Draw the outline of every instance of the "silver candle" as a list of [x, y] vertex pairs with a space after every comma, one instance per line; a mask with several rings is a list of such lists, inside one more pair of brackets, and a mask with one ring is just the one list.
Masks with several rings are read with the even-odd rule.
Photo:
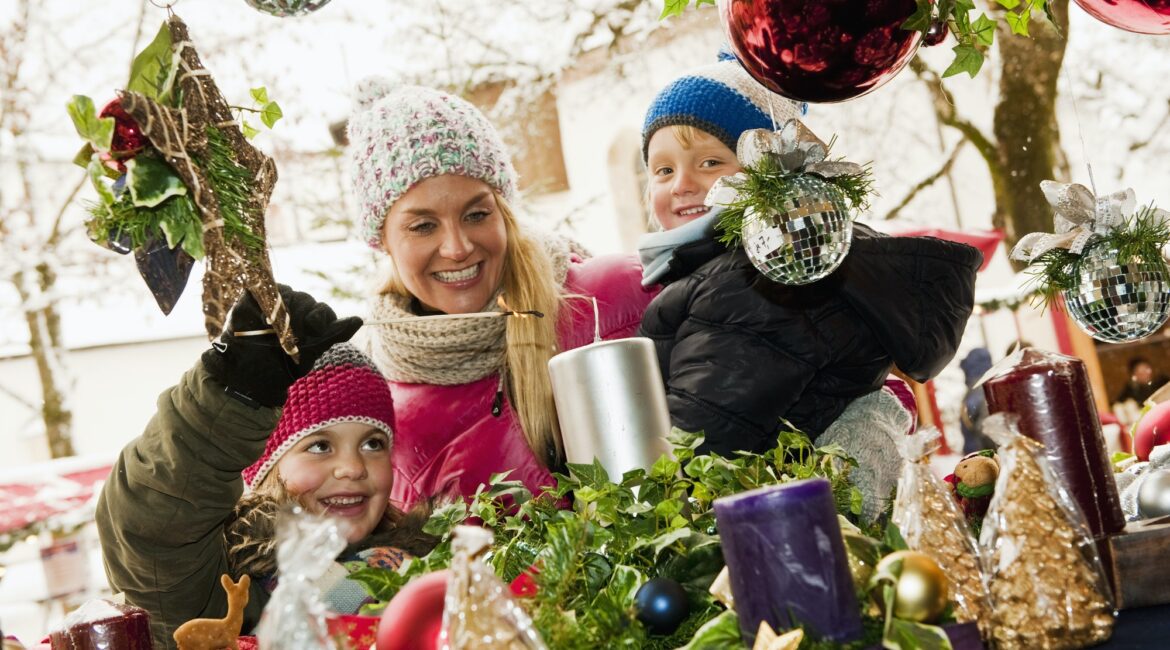
[[651, 339], [641, 337], [597, 342], [556, 355], [548, 363], [567, 461], [571, 463], [589, 464], [598, 459], [613, 481], [619, 482], [623, 473], [635, 468], [649, 469], [661, 455], [671, 450], [666, 438], [671, 429], [670, 419], [655, 350]]

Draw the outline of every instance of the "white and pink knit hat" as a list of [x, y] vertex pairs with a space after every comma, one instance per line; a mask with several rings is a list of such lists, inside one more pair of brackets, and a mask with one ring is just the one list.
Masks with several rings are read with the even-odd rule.
[[408, 85], [394, 87], [385, 79], [374, 77], [359, 82], [356, 94], [357, 108], [348, 123], [351, 184], [361, 211], [360, 220], [362, 237], [375, 249], [382, 249], [381, 231], [386, 214], [394, 202], [420, 181], [436, 176], [454, 174], [482, 180], [511, 202], [516, 197], [516, 173], [497, 130], [477, 108], [462, 98], [434, 89]]
[[350, 343], [340, 343], [329, 349], [314, 365], [308, 374], [294, 382], [289, 389], [287, 402], [275, 429], [268, 439], [263, 456], [241, 473], [248, 489], [254, 489], [290, 449], [306, 436], [339, 423], [360, 422], [380, 429], [392, 438], [393, 402], [386, 380], [370, 359]]

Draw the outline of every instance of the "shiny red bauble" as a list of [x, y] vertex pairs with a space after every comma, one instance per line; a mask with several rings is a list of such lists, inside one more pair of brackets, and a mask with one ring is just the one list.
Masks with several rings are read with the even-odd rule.
[[1140, 461], [1148, 461], [1151, 452], [1154, 447], [1170, 443], [1170, 400], [1155, 405], [1141, 417], [1135, 428], [1133, 446], [1135, 454]]
[[1161, 35], [1170, 34], [1170, 0], [1076, 0], [1077, 4], [1090, 15], [1107, 24], [1127, 31], [1144, 34]]
[[901, 25], [916, 11], [916, 0], [721, 0], [720, 13], [732, 51], [750, 74], [772, 91], [796, 101], [837, 102], [859, 97], [879, 87], [895, 76], [912, 58], [921, 40], [921, 32], [902, 29]]
[[380, 650], [436, 650], [440, 647], [439, 636], [441, 631], [446, 587], [451, 571], [443, 570], [426, 574], [411, 581], [392, 598], [384, 611], [378, 627], [376, 647]]
[[115, 99], [107, 104], [100, 113], [99, 118], [112, 117], [115, 121], [115, 127], [110, 150], [115, 157], [124, 160], [130, 158], [148, 144], [149, 140], [142, 132], [138, 124], [122, 107], [119, 99]]

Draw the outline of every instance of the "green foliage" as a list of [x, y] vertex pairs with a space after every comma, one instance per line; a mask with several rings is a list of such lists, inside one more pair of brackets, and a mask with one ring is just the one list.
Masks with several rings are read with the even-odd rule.
[[126, 90], [140, 93], [165, 105], [170, 104], [172, 97], [171, 92], [178, 67], [177, 55], [173, 52], [170, 31], [165, 21], [156, 36], [135, 58], [131, 66], [130, 75]]
[[[814, 477], [827, 477], [844, 507], [842, 514], [854, 520], [847, 474], [855, 463], [835, 447], [817, 448], [804, 434], [792, 432], [781, 435], [776, 448], [764, 454], [739, 453], [735, 458], [695, 454], [703, 436], [674, 430], [669, 438], [675, 452], [656, 461], [649, 471], [635, 468], [614, 483], [599, 462], [567, 465], [568, 474], [556, 474], [556, 488], [534, 499], [521, 483], [496, 475], [467, 502], [460, 501], [437, 509], [424, 530], [443, 539], [429, 555], [406, 562], [393, 577], [378, 575], [388, 570], [366, 568], [351, 574], [377, 599], [385, 601], [412, 577], [448, 566], [451, 557], [450, 538], [453, 528], [472, 516], [494, 531], [495, 543], [484, 559], [506, 583], [534, 564], [537, 594], [523, 602], [549, 647], [594, 650], [599, 647], [678, 648], [740, 647], [738, 626], [706, 590], [724, 565], [712, 505], [714, 499], [761, 486]], [[675, 634], [655, 637], [635, 618], [634, 595], [650, 577], [671, 577], [684, 586], [690, 600], [691, 612]], [[558, 508], [567, 499], [573, 508]]]
[[[680, 15], [690, 4], [691, 0], [664, 0], [664, 7], [659, 19], [664, 19], [673, 16]], [[695, 6], [700, 7], [704, 5], [708, 5], [715, 6], [715, 0], [695, 0]]]
[[[240, 107], [232, 107], [239, 110], [258, 114], [262, 122], [267, 128], [272, 129], [277, 121], [283, 117], [282, 109], [276, 102], [269, 99], [266, 88], [262, 86], [250, 89], [250, 93], [254, 103], [250, 108]], [[241, 127], [245, 138], [251, 139], [261, 131], [246, 120], [242, 120]]]
[[1062, 292], [1076, 289], [1080, 283], [1080, 277], [1086, 258], [1091, 251], [1113, 248], [1118, 249], [1118, 259], [1123, 263], [1135, 260], [1158, 264], [1162, 259], [1161, 250], [1170, 240], [1170, 226], [1156, 215], [1153, 204], [1141, 208], [1120, 226], [1103, 235], [1096, 235], [1079, 255], [1062, 248], [1056, 248], [1048, 251], [1032, 262], [1028, 272], [1032, 275], [1028, 289], [1036, 291], [1039, 303], [1045, 306]]
[[133, 204], [139, 207], [154, 207], [170, 197], [187, 194], [187, 187], [168, 164], [154, 156], [145, 155], [129, 160], [125, 163], [127, 173], [126, 186], [131, 196]]
[[91, 98], [81, 95], [74, 95], [67, 105], [67, 109], [78, 134], [91, 148], [90, 154], [94, 151], [106, 152], [110, 149], [115, 128], [115, 121], [113, 117], [99, 118]]
[[[784, 170], [772, 156], [764, 156], [759, 164], [743, 168], [744, 179], [735, 185], [740, 197], [722, 211], [717, 227], [721, 232], [719, 240], [731, 248], [738, 245], [742, 237], [743, 222], [748, 213], [766, 214], [775, 211], [792, 199], [796, 191], [793, 181], [802, 176], [811, 176], [824, 181], [828, 192], [838, 192], [851, 209], [862, 210], [868, 206], [868, 199], [873, 192], [871, 171], [868, 166], [859, 173], [826, 178], [803, 172], [792, 172]], [[728, 177], [725, 182], [736, 183]]]

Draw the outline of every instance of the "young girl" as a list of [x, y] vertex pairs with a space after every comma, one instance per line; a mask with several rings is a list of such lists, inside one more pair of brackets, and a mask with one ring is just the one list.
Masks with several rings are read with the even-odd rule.
[[[794, 104], [769, 94], [732, 60], [705, 67], [672, 82], [654, 99], [643, 125], [643, 148], [650, 176], [649, 197], [654, 217], [665, 232], [648, 234], [640, 244], [646, 282], [667, 285], [646, 311], [640, 333], [655, 340], [673, 423], [684, 430], [705, 432], [703, 450], [729, 455], [738, 450], [761, 452], [774, 446], [783, 420], [814, 437], [824, 434], [854, 400], [880, 390], [893, 366], [919, 382], [936, 375], [954, 355], [972, 308], [975, 273], [983, 259], [975, 248], [930, 238], [890, 238], [855, 223], [852, 247], [842, 266], [826, 279], [801, 287], [783, 286], [761, 277], [740, 247], [729, 250], [715, 239], [718, 212], [703, 203], [714, 180], [742, 170], [735, 153], [738, 137], [748, 129], [772, 129], [797, 113]], [[891, 447], [852, 426], [841, 426], [818, 441], [841, 443], [862, 462], [861, 473], [874, 471]], [[890, 476], [868, 491], [881, 497]], [[865, 418], [850, 419], [864, 427]]]
[[[518, 197], [515, 171], [498, 133], [479, 110], [461, 98], [426, 87], [396, 86], [372, 78], [359, 86], [359, 109], [349, 121], [351, 172], [364, 235], [370, 246], [388, 255], [392, 273], [372, 302], [371, 315], [379, 324], [367, 328], [366, 348], [388, 378], [396, 406], [393, 500], [405, 506], [433, 495], [470, 496], [495, 473], [508, 472], [535, 494], [554, 483], [549, 468], [557, 468], [564, 458], [547, 365], [553, 354], [589, 343], [595, 334], [591, 297], [598, 301], [602, 339], [632, 336], [652, 295], [640, 286], [641, 268], [633, 256], [588, 257], [561, 238], [538, 234], [521, 225], [512, 208]], [[543, 317], [458, 317], [475, 312], [501, 311], [501, 300], [509, 309], [540, 312]]]
[[[362, 325], [359, 318], [338, 319], [327, 305], [282, 286], [281, 292], [303, 355], [298, 365], [285, 356], [273, 335], [248, 335], [267, 327], [254, 300], [248, 295], [233, 311], [228, 331], [180, 381], [159, 397], [158, 411], [142, 435], [124, 449], [98, 501], [97, 522], [110, 587], [150, 613], [155, 648], [174, 648], [173, 631], [189, 619], [223, 617], [228, 606], [219, 576], [252, 576], [243, 632], [255, 625], [275, 583], [274, 519], [278, 510], [293, 501], [311, 513], [332, 515], [348, 523], [350, 548], [341, 557], [395, 567], [408, 553], [427, 553], [431, 541], [418, 530], [420, 515], [409, 520], [389, 506], [393, 406], [386, 384], [369, 359], [345, 341]], [[361, 587], [345, 579], [341, 565], [319, 584], [332, 610], [354, 614], [364, 599]]]

